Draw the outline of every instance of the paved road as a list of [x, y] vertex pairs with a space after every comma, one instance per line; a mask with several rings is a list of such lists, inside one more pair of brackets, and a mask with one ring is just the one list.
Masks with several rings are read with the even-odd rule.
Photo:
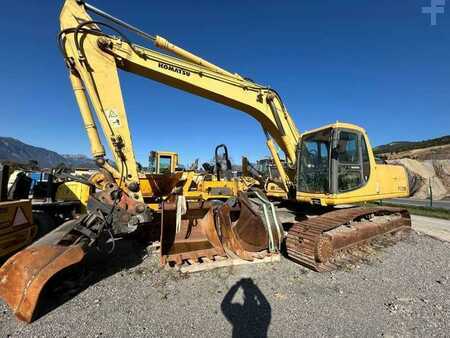
[[450, 221], [448, 220], [433, 218], [414, 215], [411, 215], [412, 225], [414, 230], [444, 241], [450, 242]]
[[[398, 199], [393, 199], [387, 200], [388, 203], [401, 204], [405, 205], [429, 207], [431, 201], [427, 200], [418, 199], [402, 198], [396, 198]], [[442, 208], [450, 210], [450, 200], [440, 200], [438, 201], [433, 201], [433, 207], [438, 208]]]

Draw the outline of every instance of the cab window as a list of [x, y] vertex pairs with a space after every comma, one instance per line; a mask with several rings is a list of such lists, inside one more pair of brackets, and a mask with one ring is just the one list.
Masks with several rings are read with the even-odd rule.
[[300, 157], [298, 170], [299, 174], [297, 183], [299, 191], [313, 193], [324, 193], [329, 192], [330, 186], [329, 178], [330, 162], [330, 154], [331, 128], [302, 137], [302, 139], [299, 156]]
[[340, 131], [336, 150], [338, 162], [337, 184], [339, 192], [343, 192], [353, 190], [359, 188], [363, 183], [362, 179], [361, 164], [359, 148], [359, 134], [354, 132], [344, 131]]
[[355, 133], [342, 131], [340, 134], [338, 145], [339, 149], [339, 159], [340, 163], [359, 163], [358, 139], [358, 134]]
[[170, 173], [171, 171], [172, 165], [172, 157], [170, 156], [160, 156], [159, 165], [159, 173], [161, 174]]
[[149, 169], [150, 173], [156, 173], [156, 163], [155, 159], [156, 155], [155, 152], [152, 151], [150, 154], [149, 159]]

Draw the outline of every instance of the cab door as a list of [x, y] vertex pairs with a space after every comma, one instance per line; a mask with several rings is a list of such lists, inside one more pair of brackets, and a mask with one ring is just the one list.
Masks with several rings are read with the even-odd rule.
[[332, 155], [333, 163], [333, 191], [336, 193], [342, 193], [358, 189], [366, 183], [369, 177], [370, 166], [366, 143], [363, 136], [359, 131], [348, 129], [338, 129], [335, 136]]

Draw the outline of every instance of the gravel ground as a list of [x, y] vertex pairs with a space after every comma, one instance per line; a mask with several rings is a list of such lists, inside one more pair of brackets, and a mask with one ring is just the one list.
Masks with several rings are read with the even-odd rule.
[[0, 337], [44, 336], [42, 337], [183, 336], [249, 336], [292, 337], [297, 336], [448, 336], [450, 329], [450, 244], [413, 233], [405, 240], [393, 246], [374, 250], [367, 262], [347, 266], [335, 272], [319, 274], [307, 270], [283, 258], [279, 263], [246, 265], [188, 275], [182, 275], [172, 269], [159, 269], [157, 254], [146, 255], [146, 251], [133, 242], [123, 240], [108, 264], [104, 257], [95, 262], [88, 271], [89, 287], [80, 290], [67, 301], [64, 295], [53, 294], [52, 303], [66, 301], [51, 311], [41, 310], [41, 317], [29, 325], [18, 322], [5, 305], [0, 300]]

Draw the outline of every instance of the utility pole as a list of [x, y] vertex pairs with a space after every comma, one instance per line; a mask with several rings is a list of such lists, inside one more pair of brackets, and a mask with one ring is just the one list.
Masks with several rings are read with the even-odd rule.
[[432, 186], [431, 182], [432, 178], [431, 176], [429, 179], [429, 192], [430, 204], [430, 208], [434, 207], [433, 206], [433, 201]]

